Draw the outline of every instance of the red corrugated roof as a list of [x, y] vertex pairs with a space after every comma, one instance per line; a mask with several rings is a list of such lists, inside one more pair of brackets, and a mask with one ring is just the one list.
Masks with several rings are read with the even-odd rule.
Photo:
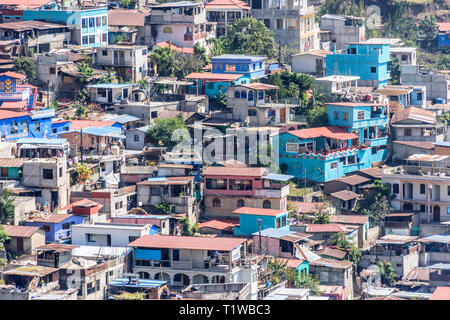
[[209, 175], [230, 176], [244, 176], [257, 177], [261, 177], [267, 173], [267, 168], [253, 167], [222, 167], [210, 166], [203, 170], [203, 176]]
[[233, 229], [235, 225], [236, 224], [228, 223], [223, 221], [217, 220], [209, 220], [211, 221], [204, 222], [199, 224], [198, 227], [199, 229], [204, 228], [208, 228], [220, 230], [229, 231]]
[[450, 287], [437, 287], [435, 291], [433, 293], [429, 300], [450, 300]]
[[345, 231], [344, 227], [338, 224], [309, 224], [306, 229], [306, 232], [312, 232], [310, 233], [321, 232], [345, 232]]
[[9, 236], [14, 237], [29, 237], [31, 236], [40, 229], [39, 227], [29, 226], [23, 226], [7, 225], [3, 225], [5, 231]]
[[197, 72], [193, 72], [195, 73], [191, 73], [184, 78], [187, 79], [195, 79], [204, 80], [223, 81], [235, 81], [245, 75], [241, 74], [223, 74], [208, 72], [201, 73]]
[[134, 10], [122, 9], [113, 9], [108, 10], [108, 26], [116, 26], [120, 27], [125, 26], [144, 27], [145, 21], [145, 13]]
[[368, 221], [368, 216], [364, 215], [331, 215], [330, 217], [330, 221], [334, 223], [358, 225], [363, 225], [367, 223]]
[[439, 31], [442, 32], [446, 32], [450, 31], [450, 22], [441, 22], [443, 23], [438, 23], [439, 27]]
[[206, 3], [205, 8], [210, 10], [219, 9], [237, 9], [250, 10], [250, 7], [246, 2], [238, 0], [214, 0]]
[[162, 180], [163, 177], [157, 177], [162, 179], [161, 180], [147, 181], [142, 181], [137, 183], [137, 185], [185, 185], [191, 182], [194, 178], [193, 176], [183, 176], [181, 177], [165, 177], [165, 180]]
[[272, 216], [276, 216], [287, 211], [283, 210], [269, 209], [256, 208], [246, 207], [242, 207], [233, 211], [234, 214], [246, 214], [253, 215]]
[[50, 2], [50, 0], [0, 0], [0, 5], [15, 5], [23, 7], [29, 6], [34, 7], [39, 7], [44, 5]]
[[306, 202], [294, 201], [289, 201], [289, 203], [293, 204], [297, 211], [297, 212], [302, 213], [312, 213], [317, 212], [319, 208], [323, 203]]
[[349, 132], [345, 129], [335, 126], [331, 126], [327, 127], [321, 127], [305, 129], [289, 131], [287, 132], [302, 139], [309, 139], [321, 137], [325, 137], [340, 140], [345, 140], [359, 138], [354, 134]]
[[71, 130], [77, 130], [84, 129], [90, 127], [100, 127], [111, 126], [117, 122], [113, 121], [109, 121], [91, 120], [71, 120]]
[[7, 110], [1, 110], [1, 107], [0, 109], [0, 119], [4, 119], [15, 118], [20, 117], [27, 116], [30, 114], [27, 112], [18, 112]]
[[4, 101], [0, 107], [0, 109], [25, 109], [27, 106], [27, 101], [25, 100], [21, 101]]
[[160, 42], [156, 44], [157, 47], [164, 48], [169, 47], [174, 50], [181, 53], [192, 54], [193, 56], [194, 52], [194, 49], [192, 48], [186, 47], [184, 48], [180, 47], [169, 41], [164, 41], [166, 42]]
[[145, 235], [127, 245], [130, 247], [163, 248], [179, 249], [202, 250], [211, 250], [230, 251], [247, 241], [247, 239], [226, 237], [199, 237], [177, 236], [146, 235]]
[[4, 75], [13, 78], [20, 80], [22, 80], [26, 79], [26, 75], [19, 73], [10, 71], [6, 71], [8, 72], [0, 73], [0, 76]]
[[101, 204], [95, 201], [88, 199], [83, 199], [72, 203], [62, 209], [62, 210], [66, 210], [71, 208], [74, 207], [95, 207], [99, 206], [101, 209], [103, 206], [103, 204]]
[[51, 214], [50, 216], [46, 218], [34, 217], [26, 219], [25, 221], [30, 222], [38, 222], [55, 223], [59, 223], [73, 216], [73, 214]]

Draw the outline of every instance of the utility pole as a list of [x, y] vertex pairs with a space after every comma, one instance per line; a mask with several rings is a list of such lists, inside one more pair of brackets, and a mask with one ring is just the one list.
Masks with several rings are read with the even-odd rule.
[[261, 221], [262, 221], [261, 219], [257, 219], [258, 223], [259, 241], [259, 252], [261, 255], [262, 251], [261, 232]]

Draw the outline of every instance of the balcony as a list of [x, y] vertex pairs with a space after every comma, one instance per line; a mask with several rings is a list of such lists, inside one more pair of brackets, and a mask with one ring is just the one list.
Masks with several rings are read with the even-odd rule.
[[370, 147], [374, 147], [378, 146], [387, 145], [388, 141], [388, 137], [386, 135], [385, 137], [381, 137], [372, 139], [365, 139], [364, 142], [366, 144]]
[[281, 186], [278, 188], [274, 185], [268, 188], [260, 189], [256, 189], [255, 192], [255, 196], [257, 197], [272, 198], [281, 198], [286, 197], [289, 193], [289, 185], [285, 185]]
[[194, 261], [182, 261], [160, 260], [151, 260], [149, 266], [135, 265], [135, 269], [163, 269], [186, 270], [192, 271], [215, 272], [222, 272], [226, 273], [231, 271], [229, 264], [220, 264], [212, 260], [206, 260], [202, 262]]
[[67, 229], [65, 230], [60, 230], [56, 232], [55, 233], [55, 240], [58, 241], [67, 239], [71, 237], [71, 229]]

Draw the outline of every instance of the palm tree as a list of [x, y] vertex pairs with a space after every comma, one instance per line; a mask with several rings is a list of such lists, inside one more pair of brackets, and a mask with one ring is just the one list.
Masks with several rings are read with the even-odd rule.
[[14, 219], [14, 203], [15, 198], [11, 196], [11, 194], [7, 189], [3, 189], [1, 193], [0, 194], [0, 221], [3, 225], [10, 221]]
[[272, 280], [272, 284], [275, 285], [284, 280], [287, 280], [288, 272], [287, 264], [287, 260], [283, 262], [282, 260], [277, 257], [268, 261], [267, 268], [270, 272], [270, 279]]

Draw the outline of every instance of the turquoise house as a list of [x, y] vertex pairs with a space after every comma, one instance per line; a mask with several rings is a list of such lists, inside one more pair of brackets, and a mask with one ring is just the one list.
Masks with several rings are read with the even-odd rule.
[[390, 78], [390, 73], [388, 69], [388, 64], [390, 60], [390, 44], [375, 44], [353, 43], [347, 45], [340, 54], [335, 51], [331, 54], [328, 54], [325, 59], [326, 69], [326, 76], [336, 75], [353, 76], [359, 76], [358, 85], [363, 86], [384, 87]]
[[287, 222], [288, 212], [284, 210], [266, 209], [246, 207], [241, 207], [232, 212], [235, 214], [239, 214], [239, 219], [240, 223], [239, 226], [234, 227], [234, 235], [251, 235], [254, 233], [259, 231], [259, 227], [261, 224], [261, 231], [269, 228], [289, 230], [289, 227]]
[[279, 139], [279, 164], [282, 172], [300, 178], [322, 183], [342, 177], [348, 173], [371, 167], [373, 163], [385, 160], [387, 156], [387, 128], [388, 124], [387, 105], [374, 103], [359, 103], [344, 102], [327, 104], [328, 122], [329, 126], [299, 130], [289, 131], [274, 137], [273, 139]]
[[73, 43], [85, 48], [108, 46], [108, 11], [106, 7], [102, 8], [88, 9], [81, 9], [77, 8], [73, 9], [58, 9], [58, 7], [48, 7], [32, 10], [23, 10], [23, 18], [25, 21], [34, 20], [38, 20], [61, 24], [65, 24], [72, 30], [71, 37]]

